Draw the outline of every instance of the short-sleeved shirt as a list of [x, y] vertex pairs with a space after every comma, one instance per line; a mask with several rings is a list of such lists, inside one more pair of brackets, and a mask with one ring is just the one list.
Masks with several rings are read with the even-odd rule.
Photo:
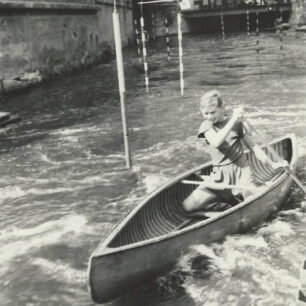
[[230, 131], [223, 143], [217, 148], [209, 144], [209, 143], [205, 137], [205, 133], [211, 129], [217, 132], [225, 126], [228, 122], [230, 118], [226, 118], [224, 121], [214, 124], [210, 121], [207, 120], [202, 123], [199, 129], [198, 138], [204, 138], [206, 142], [207, 147], [207, 151], [210, 155], [214, 166], [220, 166], [227, 165], [232, 163], [240, 157], [243, 152], [243, 148], [242, 139], [245, 134], [245, 129], [244, 131], [243, 125], [241, 121], [236, 122], [236, 123]]

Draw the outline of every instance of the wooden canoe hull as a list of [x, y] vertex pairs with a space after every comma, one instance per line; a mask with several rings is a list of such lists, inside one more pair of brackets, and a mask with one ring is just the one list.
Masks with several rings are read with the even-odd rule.
[[[200, 244], [207, 244], [222, 240], [224, 236], [243, 232], [264, 222], [269, 216], [277, 211], [288, 196], [290, 192], [292, 181], [291, 177], [285, 173], [278, 180], [274, 185], [263, 192], [257, 197], [241, 203], [225, 211], [219, 216], [210, 218], [199, 222], [189, 227], [187, 227], [170, 234], [116, 248], [109, 248], [102, 244], [103, 253], [100, 246], [93, 254], [90, 260], [89, 269], [89, 285], [92, 297], [95, 302], [103, 303], [122, 295], [161, 274], [165, 273], [174, 266], [180, 256], [188, 252], [191, 245]], [[291, 169], [295, 168], [294, 162], [291, 162]]]

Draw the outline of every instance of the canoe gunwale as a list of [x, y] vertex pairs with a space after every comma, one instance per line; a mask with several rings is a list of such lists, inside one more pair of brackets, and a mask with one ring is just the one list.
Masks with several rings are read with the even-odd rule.
[[[108, 247], [108, 245], [120, 231], [141, 208], [149, 201], [156, 196], [159, 192], [176, 184], [187, 176], [200, 171], [212, 165], [211, 162], [207, 162], [190, 170], [186, 171], [182, 174], [148, 194], [144, 199], [123, 217], [121, 221], [114, 228], [107, 238], [101, 242], [91, 255], [90, 260], [92, 264], [92, 258], [125, 251], [155, 243], [172, 238], [206, 225], [214, 221], [230, 214], [234, 213], [242, 208], [251, 204], [255, 201], [259, 200], [289, 177], [289, 173], [285, 171], [270, 184], [259, 193], [232, 207], [222, 212], [218, 215], [214, 216], [181, 229], [156, 237], [117, 247]], [[286, 139], [291, 139], [292, 153], [291, 160], [289, 166], [292, 171], [295, 168], [297, 159], [296, 144], [296, 138], [294, 134], [289, 134], [270, 143], [272, 145], [283, 141]], [[248, 151], [244, 151], [246, 154]]]
[[170, 233], [165, 234], [161, 236], [156, 237], [133, 243], [118, 247], [114, 247], [110, 248], [106, 245], [103, 249], [103, 252], [98, 253], [93, 255], [92, 257], [107, 255], [113, 253], [122, 252], [128, 250], [155, 243], [172, 238], [206, 225], [213, 222], [218, 219], [220, 219], [239, 210], [243, 207], [251, 204], [255, 201], [263, 197], [269, 192], [278, 186], [281, 182], [285, 180], [289, 175], [284, 172], [272, 185], [270, 185], [260, 193], [255, 196], [257, 197], [251, 197], [245, 201], [242, 202], [222, 212], [218, 216], [213, 216], [207, 219], [205, 219], [194, 224]]
[[[136, 215], [136, 212], [140, 210], [143, 206], [146, 203], [156, 196], [162, 190], [172, 186], [181, 181], [185, 177], [193, 173], [198, 172], [204, 168], [211, 166], [211, 161], [210, 161], [196, 167], [191, 170], [188, 170], [179, 176], [162, 185], [150, 193], [124, 216], [109, 234], [107, 238], [100, 243], [94, 251], [93, 255], [100, 249], [102, 248], [106, 250], [115, 250], [117, 251], [123, 247], [117, 247], [111, 248], [107, 247], [107, 246], [121, 229], [126, 225], [130, 219], [130, 216]], [[142, 241], [131, 244], [126, 245], [129, 246], [136, 244], [142, 243]], [[156, 238], [151, 238], [150, 240]], [[106, 252], [106, 254], [110, 252]]]

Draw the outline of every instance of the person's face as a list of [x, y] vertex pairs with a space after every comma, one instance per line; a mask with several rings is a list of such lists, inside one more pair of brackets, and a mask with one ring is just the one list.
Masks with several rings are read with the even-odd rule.
[[217, 106], [204, 106], [206, 107], [201, 107], [200, 110], [202, 114], [205, 119], [210, 121], [215, 124], [216, 123], [224, 120], [224, 114], [222, 106], [221, 108]]

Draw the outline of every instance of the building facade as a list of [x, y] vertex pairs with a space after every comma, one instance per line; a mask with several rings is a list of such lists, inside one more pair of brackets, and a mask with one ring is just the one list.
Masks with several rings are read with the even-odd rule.
[[[50, 1], [46, 0], [0, 0], [0, 77], [1, 83], [0, 92], [26, 86], [29, 84], [54, 75], [73, 70], [92, 63], [111, 60], [114, 43], [114, 36], [112, 24], [113, 0], [54, 0]], [[134, 27], [132, 3], [128, 0], [117, 1], [117, 10], [120, 16], [122, 43], [124, 47], [134, 39]]]

